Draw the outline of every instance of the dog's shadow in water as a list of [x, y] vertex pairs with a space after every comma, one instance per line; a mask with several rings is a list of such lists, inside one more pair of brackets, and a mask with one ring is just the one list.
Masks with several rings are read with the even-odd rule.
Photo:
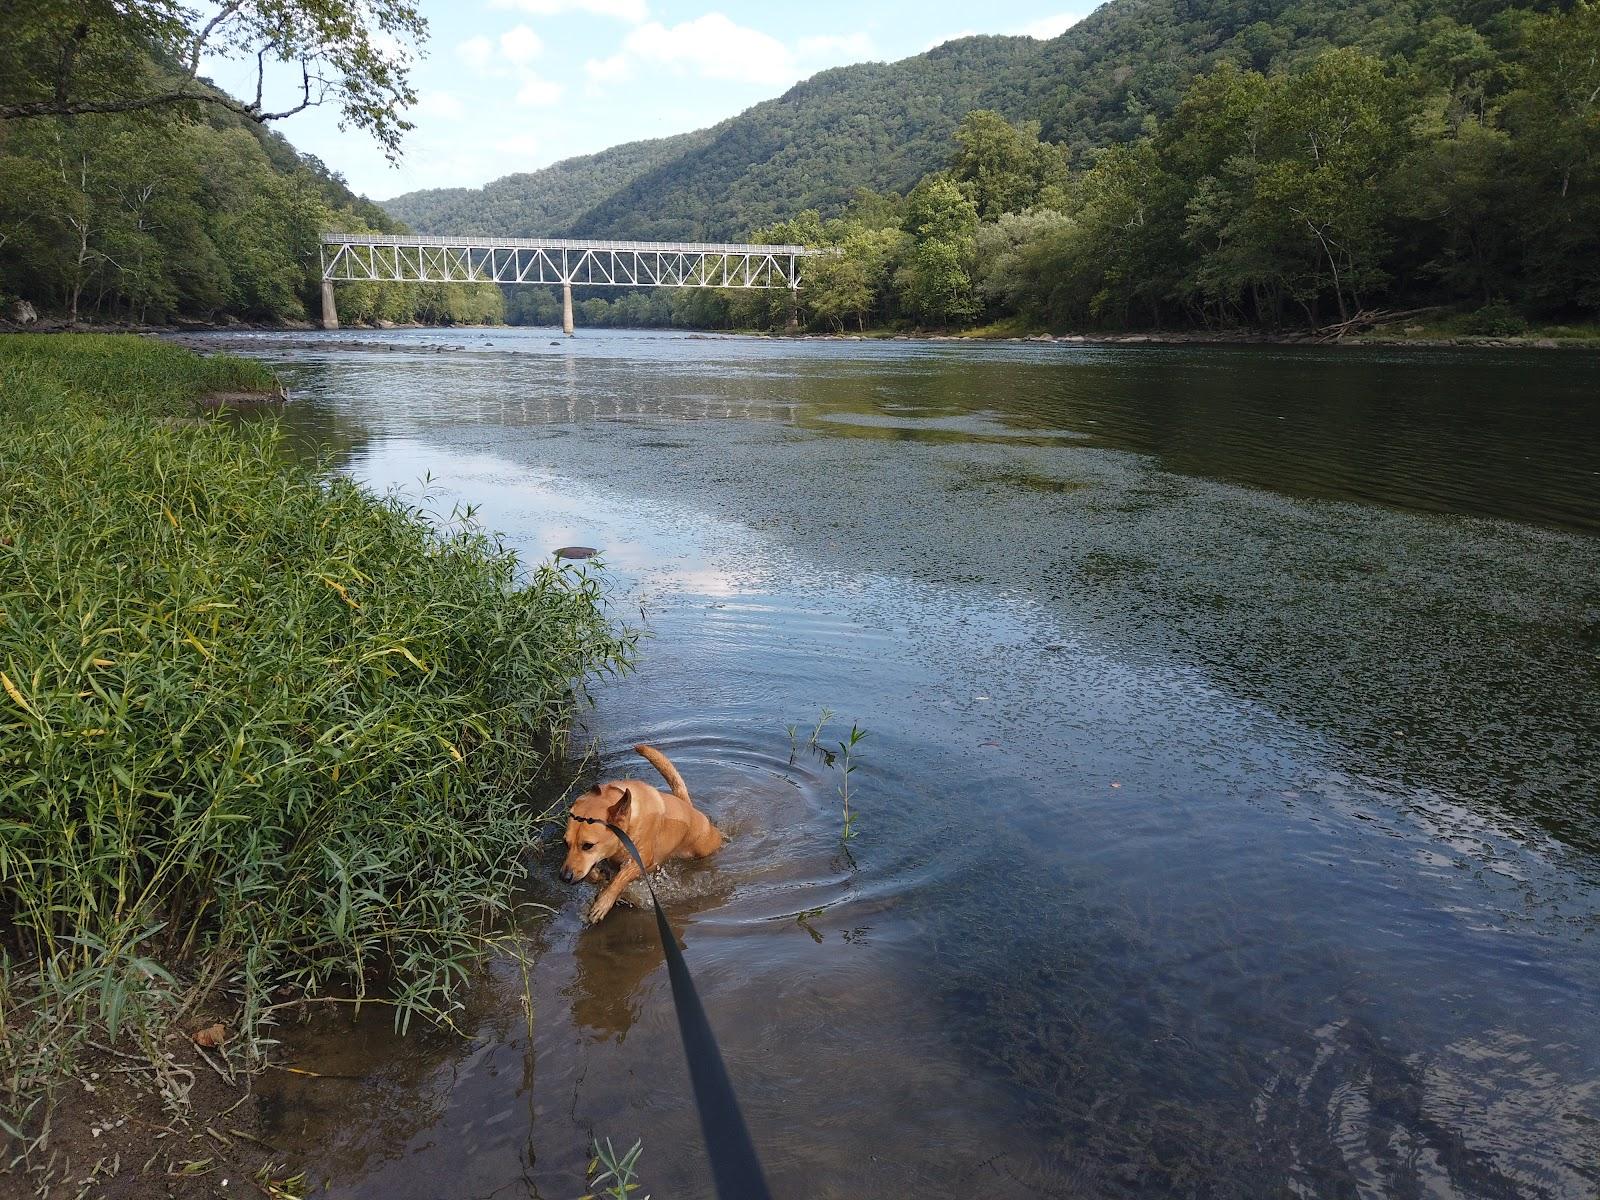
[[[640, 1015], [642, 984], [665, 964], [649, 895], [639, 884], [624, 894], [643, 907], [618, 906], [598, 925], [581, 930], [574, 941], [575, 976], [563, 994], [570, 1000], [575, 1025], [591, 1032], [593, 1041], [622, 1040]], [[734, 880], [706, 865], [676, 864], [654, 880], [673, 931], [681, 937], [692, 931], [694, 915], [723, 905], [734, 892]], [[663, 988], [662, 1003], [671, 1003]]]

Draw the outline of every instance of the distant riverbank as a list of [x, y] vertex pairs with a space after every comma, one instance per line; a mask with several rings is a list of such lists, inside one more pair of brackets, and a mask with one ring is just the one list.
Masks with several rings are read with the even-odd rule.
[[[1461, 329], [1458, 321], [1446, 320], [1393, 326], [1335, 337], [1312, 330], [1142, 330], [1057, 333], [1010, 321], [958, 330], [878, 328], [854, 332], [796, 332], [675, 327], [665, 331], [705, 337], [748, 337], [778, 340], [1000, 342], [1077, 345], [1153, 345], [1184, 346], [1311, 345], [1426, 348], [1600, 349], [1600, 326], [1570, 325], [1534, 326], [1519, 334], [1478, 334]], [[167, 324], [74, 326], [60, 319], [43, 318], [26, 326], [0, 320], [0, 333], [127, 333], [155, 336], [208, 351], [218, 349], [217, 334], [305, 333], [305, 347], [331, 348], [340, 344], [372, 349], [361, 335], [399, 329], [478, 330], [543, 328], [510, 324], [440, 326], [415, 323], [346, 324], [338, 331], [324, 331], [310, 322], [186, 322]], [[552, 338], [562, 337], [559, 327], [547, 327]], [[200, 335], [193, 344], [184, 341], [187, 334]], [[456, 347], [440, 345], [430, 349], [446, 351]]]

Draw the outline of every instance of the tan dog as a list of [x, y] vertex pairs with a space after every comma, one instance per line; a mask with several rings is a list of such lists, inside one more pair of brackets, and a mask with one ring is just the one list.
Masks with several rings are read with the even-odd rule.
[[724, 838], [706, 816], [695, 809], [681, 776], [667, 757], [652, 747], [641, 744], [633, 748], [659, 771], [672, 790], [665, 794], [646, 782], [633, 779], [603, 783], [578, 798], [572, 809], [572, 818], [568, 821], [564, 837], [567, 851], [561, 872], [561, 879], [572, 884], [586, 878], [600, 861], [610, 861], [618, 867], [616, 875], [593, 902], [586, 917], [589, 924], [600, 922], [610, 911], [625, 888], [641, 874], [620, 840], [596, 820], [612, 823], [629, 835], [649, 871], [671, 858], [695, 858], [708, 856], [723, 846]]

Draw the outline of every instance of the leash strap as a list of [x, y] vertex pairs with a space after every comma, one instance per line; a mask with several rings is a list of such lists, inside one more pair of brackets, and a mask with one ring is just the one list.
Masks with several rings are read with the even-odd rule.
[[614, 824], [590, 818], [577, 819], [603, 825], [618, 838], [640, 871], [651, 896], [660, 938], [664, 949], [678, 1022], [701, 1126], [719, 1200], [771, 1200], [759, 1159], [749, 1134], [717, 1044], [680, 949], [651, 883], [649, 872], [631, 838]]

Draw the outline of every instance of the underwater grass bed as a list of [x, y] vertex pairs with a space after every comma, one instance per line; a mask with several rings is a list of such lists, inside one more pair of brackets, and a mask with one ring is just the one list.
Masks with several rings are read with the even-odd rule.
[[0, 337], [0, 923], [5, 960], [0, 989], [0, 1117], [20, 1136], [43, 1021], [58, 1040], [98, 1025], [113, 1037], [166, 1027], [185, 1000], [221, 985], [239, 996], [248, 1033], [277, 987], [311, 995], [336, 986], [362, 994], [377, 975], [401, 1014], [447, 1015], [469, 965], [482, 953], [485, 922], [509, 903], [541, 813], [533, 802], [585, 678], [627, 666], [632, 642], [604, 616], [597, 577], [574, 568], [524, 570], [511, 550], [467, 521], [436, 523], [395, 497], [377, 497], [325, 468], [292, 460], [273, 421], [173, 425], [207, 392], [275, 387], [267, 368], [130, 337]]

